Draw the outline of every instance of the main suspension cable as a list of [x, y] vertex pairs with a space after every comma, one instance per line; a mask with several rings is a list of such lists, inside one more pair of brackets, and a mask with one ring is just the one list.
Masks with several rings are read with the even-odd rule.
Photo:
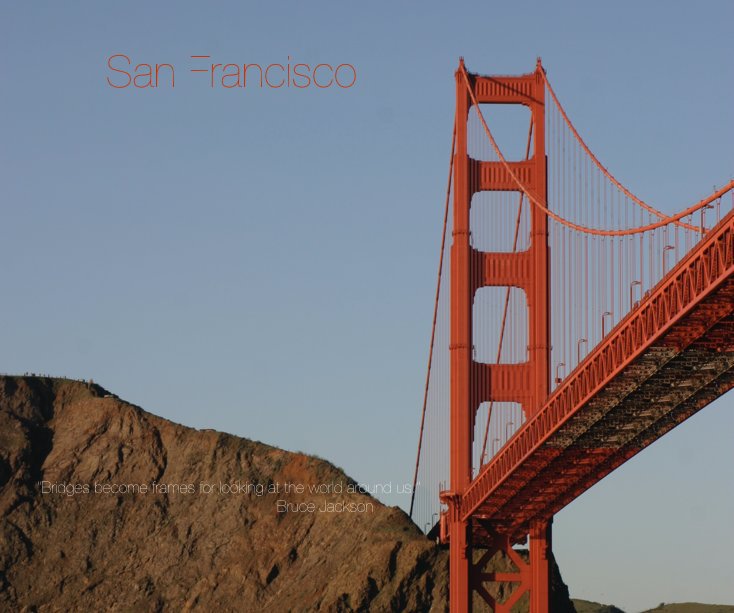
[[[635, 195], [615, 178], [611, 173], [597, 158], [587, 145], [574, 126], [555, 93], [550, 83], [544, 70], [540, 70], [542, 76], [545, 84], [554, 102], [566, 124], [582, 148], [603, 174], [621, 191], [631, 200], [652, 214], [664, 220], [667, 216], [642, 200]], [[687, 229], [701, 232], [700, 228], [689, 224], [676, 221], [675, 223]]]
[[674, 215], [649, 224], [622, 230], [605, 230], [592, 228], [572, 222], [555, 213], [551, 210], [519, 180], [500, 150], [484, 118], [470, 82], [466, 68], [462, 66], [461, 70], [467, 90], [473, 103], [477, 110], [477, 115], [490, 142], [497, 156], [507, 172], [519, 189], [527, 196], [528, 200], [554, 220], [563, 225], [577, 231], [588, 234], [600, 236], [624, 236], [644, 233], [676, 222], [710, 204], [734, 188], [734, 179], [721, 188], [697, 203]]

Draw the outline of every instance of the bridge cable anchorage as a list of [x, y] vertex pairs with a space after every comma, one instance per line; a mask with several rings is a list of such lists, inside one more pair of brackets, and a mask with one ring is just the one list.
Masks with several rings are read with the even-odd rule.
[[[666, 215], [645, 202], [635, 195], [615, 178], [611, 173], [597, 158], [587, 145], [574, 126], [555, 93], [547, 77], [545, 70], [541, 70], [541, 75], [548, 90], [557, 108], [568, 127], [580, 145], [601, 172], [621, 191], [631, 200], [650, 213], [656, 216], [660, 219], [667, 219]], [[701, 232], [700, 227], [694, 226], [683, 222], [675, 221], [674, 223], [686, 229]]]
[[442, 235], [437, 278], [437, 282], [431, 332], [427, 370], [422, 408], [417, 455], [411, 494], [411, 499], [409, 516], [412, 518], [413, 513], [423, 438], [430, 379], [435, 341], [435, 337], [442, 277], [449, 208], [453, 174], [453, 167], [456, 139], [456, 112], [454, 117], [451, 150], [445, 202]]
[[734, 180], [704, 199], [672, 216], [665, 217], [656, 222], [622, 230], [602, 230], [575, 223], [562, 217], [551, 210], [521, 182], [506, 160], [485, 120], [478, 101], [469, 81], [469, 77], [465, 67], [460, 65], [460, 70], [472, 103], [476, 109], [477, 115], [495, 153], [511, 179], [533, 204], [555, 221], [569, 228], [582, 233], [598, 236], [626, 236], [643, 233], [675, 223], [688, 216], [702, 209], [723, 196], [734, 188]]

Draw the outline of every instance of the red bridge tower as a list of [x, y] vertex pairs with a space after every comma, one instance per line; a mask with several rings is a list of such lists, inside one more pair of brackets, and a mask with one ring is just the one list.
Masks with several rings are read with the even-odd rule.
[[[478, 104], [521, 104], [530, 108], [534, 143], [531, 156], [525, 161], [509, 162], [509, 167], [530, 193], [545, 205], [547, 192], [545, 141], [545, 88], [540, 59], [534, 72], [526, 75], [492, 77], [466, 73], [462, 59], [456, 74], [456, 146], [454, 162], [453, 241], [451, 248], [451, 310], [450, 491], [442, 493], [442, 500], [449, 506], [443, 529], [450, 542], [450, 606], [452, 613], [470, 612], [475, 591], [497, 612], [509, 612], [522, 595], [529, 590], [532, 613], [547, 613], [549, 609], [549, 558], [551, 554], [551, 517], [531, 521], [529, 540], [530, 556], [527, 562], [513, 550], [510, 536], [478, 515], [466, 517], [461, 507], [462, 498], [472, 480], [472, 447], [476, 414], [481, 402], [519, 402], [527, 419], [539, 411], [549, 394], [550, 320], [548, 223], [547, 215], [538, 207], [531, 205], [531, 240], [527, 251], [509, 253], [481, 252], [472, 247], [470, 237], [470, 208], [473, 195], [484, 190], [519, 191], [503, 162], [481, 161], [470, 158], [467, 148], [467, 123], [472, 102], [471, 89]], [[517, 287], [525, 292], [528, 310], [528, 361], [520, 364], [484, 364], [473, 361], [473, 301], [478, 289], [489, 286]], [[486, 571], [486, 563], [499, 551], [507, 555], [516, 567], [517, 572], [497, 573]], [[499, 581], [516, 583], [515, 590], [503, 602], [495, 601], [485, 584]], [[480, 544], [488, 549], [475, 551], [472, 544]]]

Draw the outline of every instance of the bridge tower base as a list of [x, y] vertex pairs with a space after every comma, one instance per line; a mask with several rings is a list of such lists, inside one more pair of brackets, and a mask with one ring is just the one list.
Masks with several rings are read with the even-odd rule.
[[[527, 559], [520, 551], [513, 548], [511, 539], [507, 536], [496, 532], [493, 527], [480, 519], [476, 518], [467, 523], [467, 527], [475, 530], [461, 530], [462, 522], [456, 520], [452, 525], [457, 532], [453, 534], [449, 523], [450, 563], [451, 582], [450, 589], [450, 611], [471, 612], [475, 592], [496, 613], [511, 613], [513, 608], [525, 594], [529, 595], [530, 612], [535, 613], [550, 613], [551, 596], [552, 521], [534, 521], [531, 526], [528, 542], [529, 548]], [[471, 534], [481, 537], [482, 546], [472, 547], [470, 541]]]

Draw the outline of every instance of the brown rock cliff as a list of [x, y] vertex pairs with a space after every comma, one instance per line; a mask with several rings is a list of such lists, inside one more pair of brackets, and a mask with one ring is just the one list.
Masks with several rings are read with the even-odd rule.
[[[2, 376], [0, 386], [0, 609], [39, 611], [105, 610], [136, 611], [445, 611], [447, 607], [447, 554], [427, 539], [401, 510], [384, 506], [366, 494], [346, 492], [354, 482], [326, 461], [218, 432], [194, 430], [155, 416], [110, 395], [100, 387], [63, 379]], [[304, 485], [302, 494], [218, 493], [218, 483], [238, 483], [242, 486], [283, 487], [286, 482]], [[326, 503], [356, 505], [353, 512], [277, 512], [276, 500], [322, 506]], [[574, 611], [556, 570], [556, 611]], [[101, 486], [149, 487], [147, 492], [94, 493], [94, 484]], [[311, 494], [307, 486], [341, 484], [343, 493]], [[214, 488], [210, 494], [199, 491], [202, 482]]]

